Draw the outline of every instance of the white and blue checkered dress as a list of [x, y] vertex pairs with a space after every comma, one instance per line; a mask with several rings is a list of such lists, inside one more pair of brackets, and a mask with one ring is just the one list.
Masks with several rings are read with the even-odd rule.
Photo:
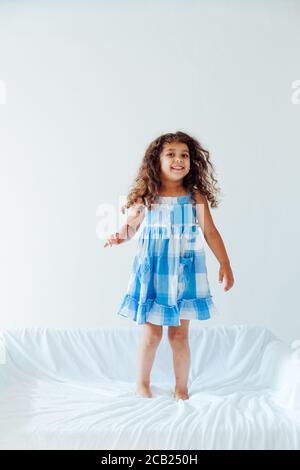
[[138, 241], [138, 248], [134, 259], [127, 290], [117, 314], [130, 318], [139, 324], [147, 322], [158, 325], [180, 326], [180, 319], [192, 319], [205, 320], [220, 314], [212, 299], [208, 282], [204, 246], [204, 237], [201, 229], [196, 223], [196, 208], [192, 203], [191, 194], [180, 196], [157, 196], [156, 204], [152, 206], [151, 211], [144, 207], [145, 215], [145, 222]]

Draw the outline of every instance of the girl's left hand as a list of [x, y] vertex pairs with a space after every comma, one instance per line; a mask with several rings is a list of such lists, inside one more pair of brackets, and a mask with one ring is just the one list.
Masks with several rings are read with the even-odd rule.
[[224, 290], [227, 291], [232, 287], [234, 283], [234, 279], [230, 264], [229, 262], [225, 262], [220, 264], [219, 273], [219, 282], [222, 283], [224, 278], [226, 279]]

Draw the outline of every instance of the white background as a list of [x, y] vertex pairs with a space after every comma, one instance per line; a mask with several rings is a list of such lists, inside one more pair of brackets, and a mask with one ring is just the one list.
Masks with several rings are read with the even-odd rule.
[[292, 104], [292, 83], [300, 77], [300, 1], [227, 1], [141, 1], [77, 1], [73, 2], [1, 1], [0, 6], [0, 79], [6, 88], [6, 101], [0, 105], [1, 205], [1, 327], [44, 326], [70, 327], [85, 326], [136, 326], [134, 322], [116, 314], [126, 289], [137, 240], [112, 248], [103, 248], [104, 241], [97, 234], [98, 219], [97, 210], [104, 204], [110, 204], [119, 217], [120, 207], [133, 181], [147, 145], [160, 134], [182, 130], [198, 138], [210, 152], [222, 191], [220, 206], [212, 214], [229, 254], [235, 278], [235, 286], [227, 293], [218, 282], [218, 261], [206, 244], [210, 287], [221, 316], [218, 320], [207, 320], [203, 325], [257, 324], [265, 326], [287, 341], [300, 337], [299, 277], [299, 138], [300, 104]]

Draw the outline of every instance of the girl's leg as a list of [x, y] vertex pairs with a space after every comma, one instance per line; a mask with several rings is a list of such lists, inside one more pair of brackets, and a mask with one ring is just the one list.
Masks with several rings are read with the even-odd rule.
[[137, 394], [141, 395], [145, 397], [152, 397], [150, 386], [150, 375], [156, 352], [158, 346], [161, 340], [163, 332], [163, 327], [160, 325], [155, 325], [151, 323], [145, 322], [143, 332], [139, 346], [138, 357], [138, 367], [137, 390]]
[[175, 398], [184, 400], [189, 398], [187, 386], [189, 374], [190, 362], [190, 352], [188, 336], [189, 332], [189, 324], [190, 320], [181, 320], [181, 326], [168, 326], [168, 337], [173, 353], [173, 360], [176, 384], [175, 385]]

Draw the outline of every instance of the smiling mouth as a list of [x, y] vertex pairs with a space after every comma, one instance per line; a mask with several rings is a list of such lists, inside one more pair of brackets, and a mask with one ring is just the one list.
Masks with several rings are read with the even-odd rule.
[[178, 171], [183, 171], [184, 169], [184, 167], [171, 167], [171, 170]]

